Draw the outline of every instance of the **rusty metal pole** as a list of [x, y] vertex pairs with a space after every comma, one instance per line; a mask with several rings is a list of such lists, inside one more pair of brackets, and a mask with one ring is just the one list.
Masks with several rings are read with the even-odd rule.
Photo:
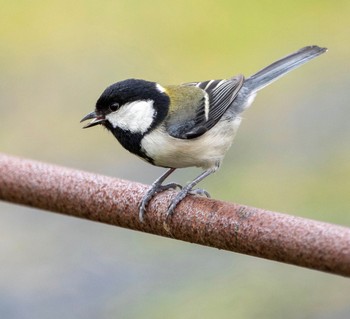
[[138, 221], [138, 204], [147, 188], [145, 185], [34, 161], [0, 154], [0, 199], [11, 202], [118, 226], [182, 240], [190, 242], [264, 258], [350, 277], [350, 229], [339, 226], [231, 203], [190, 196], [180, 203], [174, 215], [168, 222], [169, 229], [164, 228], [165, 211], [174, 193], [170, 191], [159, 194], [149, 205], [144, 223]]

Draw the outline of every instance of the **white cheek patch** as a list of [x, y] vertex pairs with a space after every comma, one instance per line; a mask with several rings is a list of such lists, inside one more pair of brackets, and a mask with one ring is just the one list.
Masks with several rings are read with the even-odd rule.
[[133, 133], [139, 133], [143, 134], [149, 129], [153, 121], [155, 113], [153, 106], [154, 100], [140, 100], [125, 104], [118, 110], [107, 115], [106, 114], [106, 118], [111, 124], [114, 128], [118, 127], [124, 130], [127, 130]]

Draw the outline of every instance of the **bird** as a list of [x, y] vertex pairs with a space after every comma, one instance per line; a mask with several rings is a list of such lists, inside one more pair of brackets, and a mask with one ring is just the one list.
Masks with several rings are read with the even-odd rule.
[[[184, 83], [179, 85], [168, 85], [164, 86], [156, 82], [132, 78], [117, 82], [107, 87], [96, 102], [95, 110], [85, 116], [80, 122], [92, 120], [82, 128], [89, 128], [97, 125], [101, 125], [111, 132], [124, 148], [135, 155], [153, 165], [167, 169], [159, 178], [155, 180], [143, 197], [139, 205], [139, 220], [143, 222], [148, 204], [156, 194], [169, 189], [179, 189], [168, 207], [166, 214], [166, 220], [173, 214], [178, 204], [189, 194], [211, 197], [207, 191], [193, 188], [202, 180], [218, 170], [226, 154], [232, 143], [241, 122], [241, 113], [251, 105], [258, 91], [270, 84], [285, 74], [311, 60], [327, 51], [327, 48], [312, 45], [303, 48], [280, 59], [247, 78], [240, 74], [226, 79]], [[162, 184], [177, 168], [199, 167], [204, 171], [185, 186], [175, 183]]]

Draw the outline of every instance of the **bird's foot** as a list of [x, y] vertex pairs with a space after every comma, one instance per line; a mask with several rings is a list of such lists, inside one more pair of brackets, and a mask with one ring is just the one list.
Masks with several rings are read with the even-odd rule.
[[188, 187], [184, 187], [175, 197], [172, 201], [169, 207], [168, 207], [166, 219], [167, 219], [173, 214], [176, 207], [187, 195], [195, 195], [204, 196], [210, 198], [210, 194], [205, 190], [201, 189], [192, 189]]
[[162, 185], [158, 183], [154, 183], [144, 196], [142, 200], [139, 205], [139, 219], [142, 223], [144, 219], [144, 216], [147, 206], [155, 194], [162, 192], [169, 189], [175, 189], [177, 188], [182, 189], [182, 185], [175, 183], [171, 183], [163, 185]]

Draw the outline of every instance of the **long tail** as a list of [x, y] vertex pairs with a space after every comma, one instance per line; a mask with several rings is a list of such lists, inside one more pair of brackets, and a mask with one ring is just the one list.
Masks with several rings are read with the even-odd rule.
[[305, 47], [277, 61], [266, 67], [250, 77], [245, 81], [244, 86], [251, 92], [256, 92], [273, 82], [285, 74], [294, 69], [314, 58], [327, 51], [327, 48], [322, 48], [314, 45]]

